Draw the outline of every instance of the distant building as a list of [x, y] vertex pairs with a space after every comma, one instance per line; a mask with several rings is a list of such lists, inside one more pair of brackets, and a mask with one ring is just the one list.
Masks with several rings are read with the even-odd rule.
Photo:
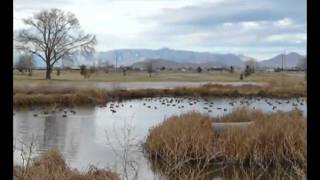
[[178, 70], [182, 72], [186, 72], [187, 70], [187, 69], [183, 67], [178, 69]]

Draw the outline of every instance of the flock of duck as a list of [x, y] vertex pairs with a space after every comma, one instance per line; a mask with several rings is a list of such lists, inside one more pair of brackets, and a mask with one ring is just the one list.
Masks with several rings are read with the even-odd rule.
[[[256, 102], [260, 102], [265, 103], [272, 108], [273, 111], [279, 110], [279, 106], [283, 104], [290, 105], [297, 108], [305, 105], [305, 99], [301, 98], [297, 98], [285, 100], [272, 99], [266, 98], [231, 98], [227, 104], [222, 104], [221, 103], [219, 107], [219, 102], [215, 104], [215, 100], [213, 99], [190, 97], [175, 98], [171, 97], [158, 97], [154, 98], [144, 98], [141, 100], [142, 106], [146, 108], [151, 109], [157, 110], [159, 106], [173, 107], [178, 109], [182, 109], [187, 108], [186, 106], [196, 107], [197, 106], [202, 107], [205, 111], [209, 112], [213, 112], [213, 110], [217, 110], [226, 111], [236, 106], [249, 106]], [[108, 104], [99, 106], [102, 108], [108, 108], [113, 113], [117, 113], [117, 109], [129, 106], [130, 109], [134, 106], [127, 101], [126, 103], [120, 102], [112, 102]], [[252, 105], [252, 109], [256, 109], [256, 107]]]
[[[143, 108], [146, 108], [156, 110], [161, 106], [172, 107], [172, 108], [183, 109], [188, 108], [187, 106], [196, 108], [201, 108], [209, 113], [215, 110], [222, 111], [226, 111], [234, 107], [239, 106], [246, 106], [251, 108], [256, 109], [255, 103], [259, 102], [264, 103], [268, 106], [274, 111], [278, 111], [281, 105], [291, 105], [294, 109], [305, 105], [307, 99], [301, 98], [293, 98], [285, 100], [283, 99], [257, 98], [228, 98], [227, 102], [221, 103], [213, 99], [202, 98], [192, 97], [156, 97], [154, 98], [145, 98], [141, 99], [141, 104]], [[48, 108], [42, 109], [40, 113], [34, 113], [33, 116], [36, 117], [39, 115], [58, 114], [65, 118], [71, 115], [75, 115], [77, 112], [72, 108], [52, 107]], [[98, 106], [101, 108], [107, 108], [113, 113], [117, 113], [118, 108], [131, 108], [138, 103], [130, 103], [133, 101], [126, 101], [124, 102], [111, 102], [104, 105]], [[29, 110], [35, 110], [32, 106]]]
[[[68, 115], [75, 115], [77, 112], [72, 108], [74, 107], [68, 108], [70, 109], [59, 107], [61, 108], [53, 107], [47, 107], [42, 109], [41, 112], [35, 113], [36, 109], [35, 107], [31, 107], [28, 109], [34, 112], [33, 115], [33, 117], [38, 117], [40, 115], [44, 116], [54, 114], [62, 114], [60, 115], [64, 118], [68, 117]], [[13, 116], [14, 115], [17, 113], [13, 112]]]

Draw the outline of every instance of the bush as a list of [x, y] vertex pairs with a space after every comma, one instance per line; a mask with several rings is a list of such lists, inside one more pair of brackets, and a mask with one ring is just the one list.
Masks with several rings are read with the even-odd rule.
[[197, 68], [197, 72], [200, 73], [202, 72], [202, 68], [200, 66]]
[[85, 76], [87, 69], [85, 65], [81, 65], [80, 68], [80, 74], [84, 76]]
[[234, 73], [234, 67], [232, 66], [230, 66], [230, 71], [228, 72], [233, 73]]

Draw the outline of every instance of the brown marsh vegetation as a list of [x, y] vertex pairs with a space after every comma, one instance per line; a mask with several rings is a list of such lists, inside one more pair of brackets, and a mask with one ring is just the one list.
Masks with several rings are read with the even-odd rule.
[[99, 179], [108, 180], [120, 180], [117, 174], [114, 173], [109, 170], [103, 169], [99, 169], [93, 166], [91, 166], [87, 172], [81, 172], [76, 169], [72, 169], [66, 165], [65, 161], [62, 156], [60, 152], [56, 150], [50, 150], [46, 153], [32, 160], [31, 164], [25, 167], [19, 166], [15, 166], [13, 170], [13, 180], [30, 180], [28, 179], [36, 180], [40, 180], [44, 179], [49, 180], [95, 180]]
[[[234, 170], [228, 173], [231, 179], [302, 179], [306, 179], [307, 165], [307, 151], [306, 122], [301, 112], [297, 110], [287, 112], [269, 113], [265, 114], [257, 111], [251, 112], [255, 114], [253, 116], [249, 110], [240, 109], [220, 118], [212, 118], [193, 112], [177, 116], [170, 117], [162, 123], [152, 128], [146, 140], [145, 147], [150, 159], [153, 163], [153, 168], [164, 174], [172, 179], [180, 179], [188, 176], [197, 179], [206, 179], [215, 172], [223, 173], [217, 167]], [[212, 130], [212, 122], [242, 122], [246, 119], [254, 122], [245, 129], [233, 127], [229, 128], [219, 133]]]
[[81, 105], [100, 104], [105, 103], [111, 100], [121, 100], [147, 97], [164, 96], [196, 96], [227, 97], [254, 96], [283, 98], [292, 97], [302, 97], [306, 96], [305, 82], [301, 81], [286, 81], [282, 83], [276, 81], [266, 86], [248, 85], [237, 86], [227, 85], [207, 84], [200, 87], [183, 87], [171, 89], [147, 89], [129, 90], [119, 89], [109, 90], [101, 89], [87, 85], [89, 86], [77, 87], [71, 83], [67, 86], [56, 86], [39, 82], [35, 85], [29, 86], [25, 83], [21, 83], [19, 82], [14, 85], [13, 100], [15, 106], [40, 105]]

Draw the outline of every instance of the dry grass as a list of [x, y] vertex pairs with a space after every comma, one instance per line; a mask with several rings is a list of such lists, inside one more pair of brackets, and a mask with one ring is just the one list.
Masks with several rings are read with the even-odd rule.
[[226, 162], [239, 163], [247, 165], [267, 166], [279, 164], [286, 166], [287, 165], [305, 165], [307, 153], [306, 144], [307, 137], [306, 136], [306, 123], [301, 112], [297, 110], [289, 112], [267, 114], [263, 116], [254, 117], [251, 119], [255, 122], [246, 129], [228, 128], [219, 135], [215, 141], [219, 144], [221, 155], [219, 158]]
[[203, 156], [208, 154], [212, 152], [214, 133], [212, 130], [211, 123], [212, 122], [208, 121], [209, 117], [202, 115], [198, 113], [193, 112], [178, 116], [174, 116], [170, 118], [162, 123], [151, 129], [146, 141], [147, 142], [146, 146], [151, 155], [159, 156], [161, 159], [172, 158], [176, 158], [177, 161], [185, 156], [193, 158], [198, 158], [195, 156]]
[[235, 109], [231, 112], [222, 116], [212, 119], [215, 122], [226, 122], [224, 123], [231, 122], [248, 122], [253, 121], [257, 119], [262, 119], [267, 116], [266, 114], [262, 112], [257, 110], [255, 111], [250, 111], [245, 108], [247, 107], [240, 107]]
[[[175, 72], [167, 71], [161, 72], [157, 74], [153, 74], [150, 79], [148, 73], [144, 72], [138, 72], [128, 71], [127, 76], [123, 76], [122, 72], [111, 72], [109, 73], [99, 72], [91, 75], [89, 79], [84, 79], [84, 77], [80, 75], [80, 70], [68, 70], [66, 71], [62, 70], [60, 76], [56, 76], [56, 71], [53, 71], [52, 76], [52, 81], [63, 81], [92, 82], [96, 81], [105, 82], [165, 82], [169, 81], [196, 82], [213, 82], [211, 81], [220, 82], [241, 82], [240, 78], [240, 72], [237, 71], [233, 73], [225, 72], [204, 72], [200, 73], [194, 72]], [[269, 82], [275, 80], [281, 80], [281, 75], [286, 79], [304, 80], [304, 72], [287, 72], [283, 73], [265, 72], [256, 72], [243, 80], [243, 81], [256, 82]], [[24, 75], [14, 70], [13, 76], [15, 81], [31, 81], [38, 82], [45, 81], [45, 70], [34, 70], [32, 76]]]
[[[228, 72], [205, 72], [201, 73], [193, 72], [178, 72], [168, 71], [157, 73], [153, 73], [151, 79], [147, 72], [139, 72], [127, 71], [127, 75], [123, 76], [122, 72], [112, 72], [106, 73], [102, 72], [98, 72], [91, 75], [90, 78], [86, 79], [80, 74], [80, 70], [71, 70], [73, 71], [67, 70], [69, 71], [61, 71], [60, 76], [56, 76], [56, 71], [50, 75], [52, 75], [52, 80], [65, 81], [93, 81], [116, 82], [151, 82], [158, 81], [156, 82], [167, 81], [190, 81], [194, 82], [205, 81], [239, 81], [240, 72], [236, 72], [232, 74]], [[34, 70], [32, 76], [28, 76], [27, 74], [21, 74], [20, 72], [14, 71], [13, 75], [15, 80], [29, 80], [40, 81], [45, 79], [45, 71], [41, 70]]]
[[[253, 179], [261, 176], [276, 179], [302, 179], [306, 177], [307, 167], [307, 151], [306, 122], [301, 112], [297, 110], [286, 112], [267, 114], [241, 109], [220, 118], [211, 118], [195, 113], [190, 113], [179, 116], [174, 116], [168, 119], [161, 124], [151, 129], [149, 134], [146, 140], [145, 147], [152, 161], [156, 164], [163, 164], [158, 169], [167, 176], [176, 177], [172, 179], [180, 179], [181, 174], [195, 174], [200, 175], [213, 165], [219, 164], [228, 167], [236, 167], [244, 172], [234, 172], [232, 179], [240, 179], [244, 177], [248, 177], [243, 179]], [[253, 124], [244, 129], [234, 127], [228, 128], [220, 133], [214, 132], [211, 125], [213, 121], [226, 122], [236, 122], [253, 121]], [[175, 171], [168, 171], [168, 167], [172, 169], [175, 168]], [[201, 179], [205, 177], [199, 176], [194, 179]], [[254, 172], [250, 171], [254, 168]]]
[[[13, 101], [15, 106], [28, 105], [50, 105], [54, 104], [63, 105], [85, 105], [105, 103], [111, 99], [116, 99], [120, 100], [147, 97], [162, 96], [206, 96], [227, 97], [250, 96], [273, 97], [283, 98], [292, 97], [306, 97], [306, 81], [304, 80], [304, 76], [299, 76], [299, 73], [256, 73], [245, 79], [248, 82], [263, 82], [269, 84], [266, 86], [249, 85], [235, 86], [227, 85], [207, 84], [201, 87], [197, 87], [166, 89], [150, 89], [128, 90], [121, 90], [117, 89], [113, 90], [104, 90], [97, 88], [94, 80], [87, 81], [73, 80], [71, 76], [67, 81], [63, 79], [59, 79], [50, 81], [40, 80], [20, 80], [16, 79], [14, 82], [14, 93]], [[227, 73], [214, 74], [174, 73], [161, 75], [166, 77], [159, 80], [160, 81], [167, 81], [176, 80], [183, 81], [192, 79], [194, 77], [199, 81], [220, 81], [224, 82], [237, 81], [234, 74]], [[134, 78], [132, 75], [121, 78]], [[208, 80], [208, 79], [201, 77], [203, 76], [213, 78]], [[138, 77], [138, 81], [145, 81], [140, 79]], [[75, 75], [70, 72], [70, 76]], [[121, 80], [116, 78], [116, 80], [120, 82]], [[69, 82], [67, 85], [64, 83]], [[156, 81], [154, 78], [152, 81]]]
[[30, 180], [28, 179], [37, 180], [63, 180], [61, 179], [68, 180], [99, 180], [97, 179], [104, 180], [120, 180], [117, 174], [113, 173], [109, 170], [101, 169], [91, 166], [88, 171], [84, 173], [82, 173], [75, 169], [71, 169], [66, 165], [65, 161], [60, 153], [56, 150], [50, 150], [45, 154], [39, 157], [34, 159], [31, 166], [27, 167], [15, 166], [13, 174], [14, 176], [13, 180]]
[[288, 81], [284, 83], [283, 84], [278, 82], [270, 82], [267, 86], [247, 85], [237, 86], [237, 87], [229, 85], [225, 85], [207, 84], [203, 86], [208, 94], [218, 94], [216, 95], [225, 94], [231, 96], [252, 96], [273, 97], [280, 97], [284, 98], [293, 97], [302, 97], [306, 96], [306, 84], [303, 82], [292, 82]]
[[180, 96], [225, 97], [255, 96], [284, 98], [291, 97], [302, 97], [306, 96], [305, 86], [305, 82], [295, 82], [287, 81], [285, 85], [280, 84], [276, 82], [265, 87], [254, 85], [245, 85], [239, 86], [208, 84], [201, 87], [165, 89], [150, 89], [128, 90], [119, 89], [111, 90], [100, 89], [88, 84], [81, 86], [71, 83], [67, 86], [55, 86], [54, 84], [46, 83], [40, 83], [30, 86], [24, 83], [14, 83], [13, 100], [15, 106], [42, 105], [50, 105], [54, 104], [63, 105], [81, 105], [100, 104], [108, 102], [110, 100], [121, 100], [139, 98], [161, 96]]

